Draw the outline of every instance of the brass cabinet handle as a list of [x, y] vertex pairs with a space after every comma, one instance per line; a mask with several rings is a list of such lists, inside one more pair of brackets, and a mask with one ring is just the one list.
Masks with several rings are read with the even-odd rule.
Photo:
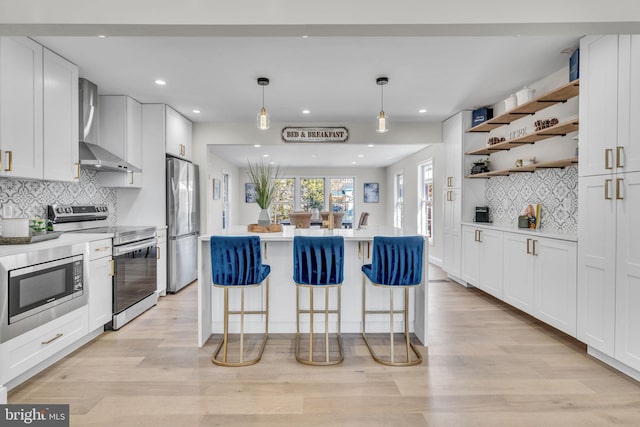
[[115, 277], [115, 262], [112, 258], [110, 261], [111, 269], [111, 271], [109, 275], [113, 277], [114, 275]]
[[624, 166], [622, 163], [622, 159], [623, 151], [624, 147], [620, 146], [617, 146], [616, 149], [616, 168], [623, 168]]
[[134, 172], [130, 172], [130, 184], [134, 184]]
[[475, 230], [475, 241], [478, 242], [482, 242], [481, 237], [481, 230]]
[[605, 169], [612, 169], [612, 168], [609, 163], [609, 155], [611, 155], [613, 154], [613, 150], [611, 149], [605, 149]]
[[609, 193], [609, 186], [611, 183], [612, 179], [605, 179], [604, 190], [604, 199], [607, 200], [611, 200], [611, 197]]
[[75, 178], [73, 179], [79, 179], [80, 177], [81, 172], [80, 169], [80, 164], [78, 161], [76, 164], [77, 170], [77, 175], [73, 177]]
[[96, 252], [102, 252], [107, 250], [111, 248], [110, 246], [105, 246], [101, 247], [98, 247], [93, 250]]
[[532, 240], [532, 253], [530, 253], [534, 256], [536, 256], [539, 254], [536, 251], [536, 246], [537, 240], [533, 239]]
[[530, 245], [532, 239], [531, 238], [527, 238], [527, 248], [526, 250], [527, 254], [531, 254]]
[[453, 187], [453, 178], [454, 177], [450, 176], [448, 177], [447, 178], [447, 186], [449, 187]]
[[8, 154], [8, 168], [5, 169], [5, 171], [12, 171], [12, 150], [5, 150], [5, 154]]
[[41, 342], [42, 345], [46, 345], [49, 344], [63, 336], [63, 333], [58, 333], [52, 338], [48, 340], [44, 341]]
[[616, 200], [623, 200], [624, 198], [621, 194], [621, 189], [620, 185], [623, 181], [623, 178], [617, 178], [616, 181]]

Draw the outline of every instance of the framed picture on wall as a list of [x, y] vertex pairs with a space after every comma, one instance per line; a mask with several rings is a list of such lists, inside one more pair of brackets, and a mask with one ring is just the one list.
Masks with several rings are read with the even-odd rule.
[[364, 203], [379, 203], [379, 183], [364, 183]]
[[213, 200], [217, 200], [220, 199], [221, 181], [218, 179], [213, 178]]
[[245, 183], [245, 202], [248, 203], [256, 203], [257, 199], [256, 201], [255, 184], [253, 183]]

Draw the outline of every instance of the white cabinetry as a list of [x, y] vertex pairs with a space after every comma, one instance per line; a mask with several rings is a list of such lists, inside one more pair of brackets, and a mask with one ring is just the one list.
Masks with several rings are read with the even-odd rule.
[[43, 173], [43, 47], [26, 37], [1, 37], [0, 43], [0, 176], [23, 178], [42, 179]]
[[[100, 145], [107, 150], [139, 169], [143, 169], [142, 132], [142, 107], [140, 103], [128, 96], [104, 95], [100, 97]], [[100, 172], [99, 179], [102, 185], [111, 187], [142, 188], [142, 172], [129, 171], [125, 173], [115, 172]]]
[[87, 305], [18, 336], [0, 345], [0, 359], [2, 363], [2, 368], [0, 376], [0, 383], [5, 384], [59, 352], [69, 345], [85, 336], [88, 332], [87, 311]]
[[89, 242], [89, 284], [88, 288], [89, 292], [89, 332], [102, 327], [112, 319], [112, 271], [113, 267], [112, 254], [112, 238]]
[[44, 135], [43, 139], [44, 155], [44, 168], [43, 176], [44, 180], [79, 182], [80, 172], [78, 134], [78, 67], [45, 48], [43, 54], [44, 66], [43, 101]]
[[494, 230], [485, 229], [481, 229], [469, 226], [462, 226], [462, 278], [470, 284], [498, 298], [502, 298], [502, 292], [503, 285], [502, 270], [503, 232]]
[[534, 314], [534, 259], [531, 255], [531, 238], [521, 234], [511, 233], [504, 233], [504, 254], [503, 277], [504, 281], [503, 292], [503, 300], [507, 303], [529, 314]]
[[622, 369], [632, 368], [636, 372], [629, 374], [640, 378], [640, 316], [637, 309], [640, 299], [640, 230], [637, 226], [637, 212], [640, 207], [640, 124], [637, 119], [640, 113], [640, 35], [635, 35], [585, 37], [581, 42], [581, 83], [588, 97], [580, 102], [580, 121], [589, 125], [580, 131], [580, 152], [579, 205], [580, 217], [578, 234], [580, 245], [578, 254], [578, 338], [586, 343], [593, 354]]
[[475, 206], [481, 206], [485, 204], [484, 191], [484, 182], [463, 179], [465, 171], [471, 167], [466, 160], [462, 153], [465, 151], [477, 149], [483, 145], [482, 135], [466, 133], [471, 124], [471, 111], [462, 111], [443, 122], [443, 139], [445, 150], [445, 190], [443, 194], [443, 243], [444, 247], [443, 260], [443, 268], [451, 278], [460, 282], [461, 272], [462, 242], [461, 227], [462, 221], [473, 221]]
[[157, 245], [158, 243], [157, 252], [157, 286], [158, 294], [162, 296], [166, 296], [167, 282], [167, 230], [163, 228], [157, 231]]
[[189, 160], [192, 160], [192, 123], [187, 119], [167, 105], [165, 114], [166, 130], [166, 153], [171, 155]]

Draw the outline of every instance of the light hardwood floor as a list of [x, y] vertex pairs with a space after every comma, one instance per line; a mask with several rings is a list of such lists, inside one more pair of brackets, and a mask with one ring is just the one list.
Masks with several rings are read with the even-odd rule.
[[584, 345], [477, 290], [444, 281], [442, 271], [432, 267], [429, 304], [430, 338], [429, 348], [421, 348], [424, 360], [419, 366], [399, 368], [375, 364], [358, 334], [344, 336], [345, 358], [343, 365], [324, 367], [298, 365], [293, 354], [294, 335], [271, 335], [261, 363], [245, 368], [225, 368], [212, 365], [209, 359], [216, 343], [211, 339], [203, 349], [196, 347], [197, 289], [195, 283], [177, 294], [161, 298], [159, 305], [117, 332], [105, 334], [9, 393], [9, 403], [70, 403], [72, 426], [438, 426], [526, 426], [640, 426], [640, 384], [587, 356]]

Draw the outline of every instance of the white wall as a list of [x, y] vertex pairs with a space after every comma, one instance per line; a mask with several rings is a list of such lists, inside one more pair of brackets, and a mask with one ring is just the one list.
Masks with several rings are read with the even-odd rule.
[[[429, 255], [432, 262], [439, 263], [443, 255], [442, 231], [443, 215], [443, 202], [442, 198], [444, 177], [444, 146], [441, 142], [430, 145], [424, 149], [386, 168], [386, 186], [389, 190], [389, 196], [393, 199], [393, 187], [396, 174], [402, 172], [404, 176], [404, 230], [410, 233], [417, 233], [418, 193], [418, 165], [429, 158], [433, 158], [433, 210], [434, 220], [433, 227], [434, 235], [432, 241], [432, 245], [429, 249]], [[391, 200], [386, 206], [386, 215], [390, 224], [393, 224], [393, 213], [395, 200]]]

